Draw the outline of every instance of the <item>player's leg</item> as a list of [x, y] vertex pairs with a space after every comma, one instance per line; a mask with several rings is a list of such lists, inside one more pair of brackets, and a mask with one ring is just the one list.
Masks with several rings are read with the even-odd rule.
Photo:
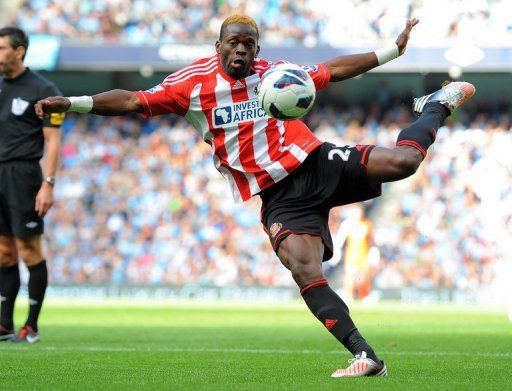
[[18, 335], [18, 340], [24, 340], [28, 342], [35, 342], [39, 340], [38, 329], [38, 319], [42, 306], [48, 282], [48, 275], [46, 261], [42, 254], [42, 235], [38, 235], [27, 238], [16, 238], [16, 242], [20, 256], [27, 266], [29, 273], [28, 289], [29, 297], [29, 313], [25, 325]]
[[355, 356], [368, 356], [370, 365], [373, 363], [375, 367], [360, 368], [359, 376], [376, 374], [386, 368], [378, 358], [372, 348], [360, 334], [349, 314], [349, 309], [345, 303], [330, 287], [322, 272], [322, 262], [324, 255], [324, 244], [321, 237], [306, 234], [298, 235], [291, 234], [281, 241], [278, 251], [279, 258], [285, 267], [289, 269], [301, 292], [302, 297], [311, 311], [336, 339], [340, 342]]
[[[385, 373], [385, 366], [377, 357], [372, 348], [360, 334], [349, 314], [348, 307], [340, 297], [331, 289], [322, 272], [322, 261], [332, 258], [332, 240], [328, 225], [328, 214], [332, 207], [373, 198], [380, 195], [380, 184], [375, 184], [368, 180], [363, 163], [370, 150], [370, 146], [348, 147], [338, 147], [329, 143], [325, 143], [308, 156], [305, 162], [289, 176], [260, 194], [262, 201], [262, 222], [274, 249], [283, 265], [289, 269], [301, 292], [302, 297], [311, 311], [338, 341], [356, 356], [364, 357], [363, 362], [357, 358], [359, 371], [349, 376], [370, 376]], [[366, 358], [367, 354], [374, 359]]]
[[400, 180], [405, 178], [414, 174], [420, 165], [426, 155], [427, 148], [435, 141], [437, 131], [450, 112], [442, 105], [434, 102], [428, 105], [420, 118], [408, 127], [402, 130], [399, 134], [396, 147], [392, 149], [377, 147], [373, 148], [369, 155], [367, 165], [367, 171], [368, 177], [379, 182], [387, 182]]
[[18, 255], [14, 238], [10, 236], [6, 236], [0, 235], [0, 294], [1, 298], [0, 319], [0, 341], [9, 340], [14, 336], [14, 328], [13, 317], [16, 298], [18, 294], [20, 286], [20, 278], [18, 266]]
[[376, 147], [371, 150], [366, 164], [368, 177], [379, 182], [386, 182], [399, 180], [414, 174], [426, 155], [428, 149], [434, 142], [439, 128], [454, 109], [458, 108], [461, 104], [473, 96], [475, 89], [470, 83], [462, 82], [453, 82], [432, 94], [416, 99], [413, 104], [413, 110], [419, 117], [416, 121], [400, 132], [394, 149]]
[[5, 197], [8, 207], [8, 218], [10, 229], [14, 237], [19, 256], [25, 263], [29, 272], [28, 290], [29, 294], [29, 313], [27, 322], [18, 335], [17, 340], [32, 342], [38, 341], [37, 328], [37, 321], [47, 285], [47, 274], [46, 263], [43, 258], [41, 240], [44, 229], [44, 221], [35, 210], [35, 200], [43, 180], [40, 164], [32, 162], [16, 162], [7, 166], [4, 180], [6, 185]]

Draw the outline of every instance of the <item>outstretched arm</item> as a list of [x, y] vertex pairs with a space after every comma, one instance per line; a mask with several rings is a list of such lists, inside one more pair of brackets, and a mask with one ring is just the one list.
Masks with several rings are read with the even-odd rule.
[[112, 116], [123, 115], [135, 112], [142, 113], [143, 108], [135, 92], [117, 89], [98, 94], [91, 97], [73, 97], [69, 98], [59, 96], [46, 98], [37, 102], [35, 106], [36, 114], [41, 118], [52, 113], [61, 113], [69, 111], [82, 112], [82, 113], [91, 112], [91, 113], [106, 116]]
[[404, 29], [398, 37], [394, 45], [371, 52], [337, 57], [327, 62], [326, 64], [331, 74], [331, 82], [335, 82], [347, 79], [362, 74], [399, 56], [404, 53], [413, 27], [417, 25], [419, 20], [415, 18], [408, 20]]

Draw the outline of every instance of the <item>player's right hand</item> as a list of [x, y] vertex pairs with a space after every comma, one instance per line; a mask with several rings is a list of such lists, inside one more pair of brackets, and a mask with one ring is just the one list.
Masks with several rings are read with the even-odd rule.
[[35, 105], [35, 111], [37, 116], [42, 119], [48, 115], [52, 113], [60, 113], [67, 112], [71, 104], [70, 100], [68, 98], [60, 96], [50, 97], [38, 101]]

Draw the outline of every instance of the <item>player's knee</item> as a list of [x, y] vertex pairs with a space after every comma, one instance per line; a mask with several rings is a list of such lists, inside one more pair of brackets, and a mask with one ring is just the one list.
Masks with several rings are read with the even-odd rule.
[[43, 257], [39, 254], [33, 252], [27, 251], [19, 253], [21, 254], [19, 255], [26, 265], [30, 267], [35, 265], [41, 262]]
[[300, 257], [289, 261], [291, 262], [289, 264], [292, 276], [299, 286], [302, 286], [318, 280], [319, 279], [323, 278], [321, 267], [314, 259], [308, 259]]
[[18, 261], [18, 255], [15, 249], [14, 250], [9, 248], [4, 247], [0, 247], [0, 266], [11, 266], [15, 265]]
[[322, 278], [322, 259], [324, 248], [322, 239], [316, 236], [308, 235], [291, 235], [284, 239], [280, 246], [278, 254], [281, 261], [291, 272], [296, 283], [300, 286], [308, 284]]
[[27, 247], [23, 248], [20, 248], [19, 253], [20, 258], [24, 261], [27, 266], [32, 266], [38, 263], [42, 260], [42, 257], [39, 251], [31, 247]]
[[18, 240], [17, 245], [19, 256], [24, 262], [28, 266], [32, 266], [38, 263], [43, 259], [42, 255], [41, 242], [40, 237], [37, 237], [26, 240]]

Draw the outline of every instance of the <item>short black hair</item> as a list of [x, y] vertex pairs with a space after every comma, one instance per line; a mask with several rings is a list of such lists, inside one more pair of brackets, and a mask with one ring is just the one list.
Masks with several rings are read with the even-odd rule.
[[[13, 26], [9, 26], [0, 29], [0, 37], [8, 36], [10, 40], [11, 47], [15, 49], [21, 46], [25, 48], [25, 54], [28, 49], [29, 41], [27, 34], [21, 29]], [[24, 54], [23, 59], [26, 58]]]

